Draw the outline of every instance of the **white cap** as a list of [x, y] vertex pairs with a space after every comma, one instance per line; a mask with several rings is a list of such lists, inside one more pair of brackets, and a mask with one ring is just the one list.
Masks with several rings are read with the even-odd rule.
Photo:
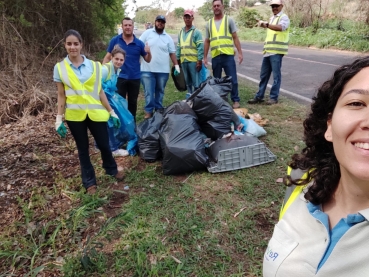
[[272, 5], [283, 5], [282, 0], [270, 0], [272, 1], [268, 4], [271, 6]]

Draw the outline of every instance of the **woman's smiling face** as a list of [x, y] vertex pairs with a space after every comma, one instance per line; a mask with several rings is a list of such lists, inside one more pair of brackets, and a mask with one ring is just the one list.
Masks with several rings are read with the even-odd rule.
[[121, 53], [116, 53], [112, 59], [113, 64], [116, 69], [121, 67], [124, 63], [125, 59], [124, 60], [124, 55]]
[[326, 140], [333, 143], [334, 151], [337, 159], [340, 165], [341, 174], [348, 174], [357, 179], [369, 181], [369, 66], [360, 71], [345, 85], [336, 105], [331, 118], [327, 123], [327, 129], [325, 135]]
[[82, 47], [82, 43], [77, 37], [73, 35], [70, 35], [66, 38], [65, 43], [65, 48], [69, 56], [74, 57], [76, 57], [80, 55]]

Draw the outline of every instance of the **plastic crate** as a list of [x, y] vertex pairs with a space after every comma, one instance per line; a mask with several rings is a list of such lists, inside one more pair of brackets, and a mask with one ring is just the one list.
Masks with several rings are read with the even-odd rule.
[[220, 172], [236, 170], [255, 166], [275, 161], [276, 157], [266, 146], [263, 142], [259, 141], [258, 143], [246, 146], [235, 148], [223, 150], [219, 151], [218, 156], [218, 163], [210, 162], [210, 166], [208, 167], [208, 171], [212, 173], [216, 173]]

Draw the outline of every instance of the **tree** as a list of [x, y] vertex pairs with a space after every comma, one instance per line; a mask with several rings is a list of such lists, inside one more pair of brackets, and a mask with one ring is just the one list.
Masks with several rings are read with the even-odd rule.
[[238, 24], [241, 26], [248, 28], [253, 28], [261, 17], [260, 15], [256, 10], [247, 8], [241, 8], [237, 17]]
[[182, 17], [184, 13], [184, 8], [180, 7], [174, 9], [174, 14], [176, 18], [182, 18]]

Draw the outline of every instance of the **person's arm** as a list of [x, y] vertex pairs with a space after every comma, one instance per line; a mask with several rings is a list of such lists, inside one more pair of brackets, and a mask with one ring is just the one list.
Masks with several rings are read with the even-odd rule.
[[58, 99], [57, 102], [58, 103], [57, 112], [58, 115], [63, 115], [65, 111], [65, 107], [66, 99], [65, 91], [63, 83], [59, 82], [56, 82], [57, 88], [58, 97], [56, 98]]
[[103, 60], [102, 64], [104, 64], [110, 62], [112, 57], [111, 54], [112, 53], [107, 52]]
[[180, 38], [181, 34], [182, 36], [182, 31], [180, 31], [178, 36], [176, 50], [176, 57], [179, 62], [180, 59], [181, 51]]
[[202, 39], [202, 35], [200, 31], [198, 30], [197, 29], [194, 35], [194, 39], [197, 50], [198, 55], [196, 67], [197, 72], [199, 72], [201, 70], [202, 66], [202, 61], [204, 57], [204, 43]]
[[233, 32], [235, 33], [232, 33], [232, 37], [238, 53], [238, 60], [239, 64], [241, 64], [243, 60], [243, 55], [240, 42], [238, 37], [237, 32]]
[[263, 22], [262, 27], [270, 29], [276, 31], [282, 31], [282, 26], [278, 24], [279, 25], [273, 25], [268, 23], [264, 23]]
[[106, 96], [105, 92], [101, 89], [100, 94], [99, 92], [100, 100], [102, 104], [109, 113], [113, 110], [112, 109], [110, 105]]
[[178, 65], [178, 60], [177, 62], [176, 54], [175, 53], [171, 53], [169, 54], [172, 61], [174, 65]]
[[206, 29], [205, 33], [204, 48], [204, 57], [203, 59], [205, 66], [208, 66], [208, 63], [207, 58], [209, 50], [210, 44], [210, 37], [209, 28], [207, 24], [205, 28]]
[[143, 56], [143, 58], [147, 63], [151, 63], [150, 62], [152, 58], [151, 51], [149, 46], [147, 42], [146, 43], [144, 49], [144, 50], [146, 54], [146, 55]]

